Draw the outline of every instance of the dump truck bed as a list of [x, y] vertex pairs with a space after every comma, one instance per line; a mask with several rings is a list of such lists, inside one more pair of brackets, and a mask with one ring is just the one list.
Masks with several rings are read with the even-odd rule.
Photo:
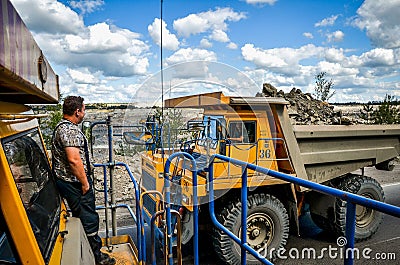
[[299, 149], [301, 158], [304, 165], [308, 178], [309, 179], [320, 183], [356, 170], [366, 166], [372, 166], [377, 164], [394, 158], [400, 154], [400, 125], [322, 125], [311, 126], [307, 125], [292, 126]]

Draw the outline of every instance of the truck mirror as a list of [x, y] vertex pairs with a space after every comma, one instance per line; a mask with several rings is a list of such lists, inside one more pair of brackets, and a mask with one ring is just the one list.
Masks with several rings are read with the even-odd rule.
[[129, 144], [140, 145], [152, 144], [154, 143], [153, 136], [150, 132], [146, 131], [130, 131], [128, 132], [123, 132], [123, 137], [125, 141]]
[[90, 132], [92, 124], [90, 121], [83, 121], [81, 130], [89, 140], [90, 141], [92, 141], [91, 136], [91, 130]]
[[196, 120], [192, 120], [187, 122], [187, 130], [190, 131], [203, 131], [205, 127], [204, 122], [202, 121]]
[[89, 121], [83, 121], [82, 126], [82, 131], [85, 131], [90, 129], [92, 123]]

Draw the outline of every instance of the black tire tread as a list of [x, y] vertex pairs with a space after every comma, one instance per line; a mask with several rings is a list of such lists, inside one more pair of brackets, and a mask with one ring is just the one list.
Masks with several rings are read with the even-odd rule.
[[[286, 210], [283, 204], [278, 199], [271, 195], [267, 194], [253, 194], [249, 196], [247, 201], [249, 209], [256, 206], [261, 206], [267, 204], [281, 216], [283, 220], [283, 228], [281, 241], [278, 248], [285, 247], [289, 234], [289, 218]], [[214, 227], [213, 239], [214, 249], [221, 260], [228, 264], [240, 264], [240, 258], [238, 259], [234, 252], [233, 246], [234, 242], [225, 233]], [[241, 202], [238, 200], [234, 200], [226, 206], [216, 215], [219, 222], [231, 231], [235, 225], [235, 224], [238, 219], [240, 223], [241, 211]]]
[[[341, 180], [336, 183], [336, 188], [345, 191], [352, 193], [357, 194], [363, 185], [368, 184], [375, 186], [382, 197], [384, 202], [385, 199], [382, 187], [380, 185], [376, 180], [370, 177], [351, 174], [341, 179]], [[337, 197], [335, 205], [335, 218], [332, 229], [338, 236], [344, 236], [346, 227], [346, 210], [347, 202], [338, 198]], [[370, 238], [377, 230], [379, 226], [383, 219], [381, 214], [379, 214], [380, 218], [378, 226], [373, 227], [372, 230], [368, 231], [368, 235], [364, 237], [357, 237], [357, 233], [354, 241], [358, 242], [366, 240]]]

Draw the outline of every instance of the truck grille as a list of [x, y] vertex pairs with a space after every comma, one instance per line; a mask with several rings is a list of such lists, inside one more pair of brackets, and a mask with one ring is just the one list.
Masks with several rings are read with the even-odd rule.
[[156, 188], [156, 183], [155, 176], [150, 175], [147, 171], [143, 170], [142, 171], [142, 180], [143, 186], [144, 186], [146, 190], [155, 190]]
[[148, 194], [144, 194], [143, 197], [143, 205], [145, 209], [149, 212], [150, 216], [152, 216], [156, 211], [156, 203]]

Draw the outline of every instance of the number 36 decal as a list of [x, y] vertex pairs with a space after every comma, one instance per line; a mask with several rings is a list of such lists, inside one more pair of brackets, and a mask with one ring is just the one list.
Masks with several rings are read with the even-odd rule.
[[270, 158], [271, 154], [271, 150], [269, 149], [261, 149], [260, 151], [259, 158]]

